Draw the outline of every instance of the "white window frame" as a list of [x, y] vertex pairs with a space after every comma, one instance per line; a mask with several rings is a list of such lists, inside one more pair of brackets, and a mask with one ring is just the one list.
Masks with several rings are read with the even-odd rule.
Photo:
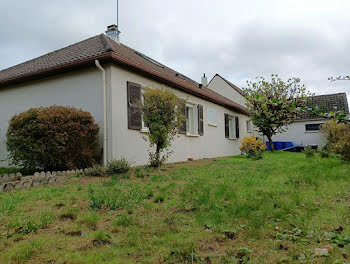
[[[199, 137], [198, 118], [198, 104], [193, 103], [191, 102], [187, 102], [186, 105], [186, 136], [193, 137]], [[193, 109], [192, 110], [192, 117], [191, 115], [192, 120], [189, 119], [187, 108]]]
[[247, 129], [247, 133], [252, 133], [252, 121], [251, 120], [247, 120], [246, 123]]
[[236, 116], [230, 116], [229, 114], [228, 118], [229, 124], [229, 139], [232, 140], [237, 140], [236, 130], [235, 117]]
[[[207, 111], [208, 121], [208, 125], [211, 126], [217, 127], [218, 126], [217, 123], [217, 110], [210, 108], [208, 108]], [[210, 115], [211, 112], [214, 116], [215, 113], [215, 122], [211, 122]]]
[[[140, 132], [143, 133], [147, 133], [149, 132], [149, 128], [145, 125], [147, 124], [145, 123], [143, 118], [143, 114], [141, 114], [142, 126]], [[144, 103], [144, 93], [146, 92], [146, 88], [144, 87], [142, 87], [141, 90], [141, 102], [143, 106]]]

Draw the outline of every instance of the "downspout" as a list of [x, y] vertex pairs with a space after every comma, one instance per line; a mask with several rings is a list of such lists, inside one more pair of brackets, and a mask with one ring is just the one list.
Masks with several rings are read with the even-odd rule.
[[107, 96], [106, 73], [104, 69], [100, 64], [98, 60], [95, 60], [95, 63], [97, 67], [101, 72], [102, 73], [103, 93], [103, 110], [104, 114], [103, 135], [103, 165], [106, 166], [107, 164], [108, 157], [107, 156], [107, 146], [108, 142], [107, 131]]

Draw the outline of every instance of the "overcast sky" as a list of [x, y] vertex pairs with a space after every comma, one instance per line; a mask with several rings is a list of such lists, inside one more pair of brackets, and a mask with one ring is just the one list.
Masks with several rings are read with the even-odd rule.
[[[216, 72], [243, 88], [246, 80], [261, 76], [269, 77], [273, 72], [283, 77], [300, 77], [309, 90], [317, 94], [345, 92], [350, 96], [350, 81], [328, 82], [328, 76], [350, 75], [350, 0], [344, 0], [263, 0], [176, 0], [119, 0], [121, 42], [132, 47], [198, 81], [204, 72], [211, 78]], [[6, 68], [105, 31], [107, 25], [116, 23], [116, 14], [117, 0], [62, 0], [58, 1], [36, 0], [29, 1], [21, 0], [0, 0], [0, 69]]]

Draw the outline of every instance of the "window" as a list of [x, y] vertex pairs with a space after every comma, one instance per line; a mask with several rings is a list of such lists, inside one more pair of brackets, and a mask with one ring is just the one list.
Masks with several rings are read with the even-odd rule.
[[247, 120], [246, 123], [247, 128], [247, 132], [250, 133], [252, 132], [252, 124], [251, 120]]
[[229, 139], [236, 139], [235, 125], [235, 121], [234, 117], [230, 116], [229, 117]]
[[225, 119], [225, 137], [229, 139], [238, 139], [239, 137], [239, 118], [237, 117], [226, 114], [224, 115]]
[[[141, 132], [149, 132], [149, 128], [147, 123], [144, 121], [143, 114], [141, 114], [142, 121], [142, 125]], [[145, 90], [146, 89], [142, 88], [141, 93], [141, 103], [144, 104], [144, 96]]]
[[186, 105], [186, 132], [190, 134], [195, 134], [194, 127], [194, 109], [193, 105]]
[[305, 127], [306, 131], [319, 131], [321, 128], [321, 124], [306, 124]]
[[217, 114], [216, 110], [210, 109], [208, 109], [208, 124], [212, 126], [217, 126]]
[[198, 126], [198, 111], [196, 105], [188, 103], [186, 105], [186, 133], [189, 135], [199, 135]]
[[185, 106], [185, 117], [186, 117], [184, 121], [187, 123], [185, 125], [186, 129], [186, 134], [189, 136], [203, 136], [204, 134], [203, 111], [203, 106], [198, 104], [186, 103]]

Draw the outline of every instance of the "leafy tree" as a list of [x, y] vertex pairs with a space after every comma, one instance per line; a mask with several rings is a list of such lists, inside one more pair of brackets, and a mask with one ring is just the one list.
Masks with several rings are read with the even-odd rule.
[[274, 147], [272, 143], [272, 136], [286, 131], [286, 126], [294, 122], [302, 108], [307, 106], [307, 96], [312, 95], [306, 92], [306, 87], [300, 83], [300, 78], [291, 78], [286, 81], [282, 80], [278, 75], [272, 75], [270, 81], [266, 81], [264, 77], [258, 77], [255, 82], [251, 81], [247, 81], [247, 86], [244, 90], [246, 94], [247, 106], [250, 111], [253, 124], [257, 127], [258, 131], [268, 138], [272, 151], [274, 151]]
[[[183, 106], [180, 106], [180, 101], [173, 92], [166, 90], [149, 89], [149, 87], [144, 94], [144, 98], [143, 103], [140, 108], [142, 113], [144, 122], [148, 125], [149, 130], [146, 134], [151, 148], [155, 147], [155, 151], [150, 150], [149, 156], [151, 166], [158, 167], [162, 165], [167, 159], [171, 153], [169, 148], [177, 133], [182, 124], [183, 116], [181, 112]], [[161, 152], [165, 152], [163, 156]]]

